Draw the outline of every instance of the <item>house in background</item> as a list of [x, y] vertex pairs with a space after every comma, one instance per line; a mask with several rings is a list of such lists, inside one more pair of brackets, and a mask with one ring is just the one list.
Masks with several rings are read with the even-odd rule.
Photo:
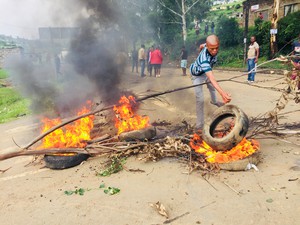
[[[254, 26], [254, 23], [255, 19], [261, 16], [263, 20], [270, 21], [271, 21], [273, 14], [273, 10], [274, 0], [248, 0], [243, 2], [243, 13], [245, 16], [248, 10], [248, 25], [250, 26]], [[279, 19], [289, 14], [300, 10], [300, 0], [280, 0], [278, 20]]]

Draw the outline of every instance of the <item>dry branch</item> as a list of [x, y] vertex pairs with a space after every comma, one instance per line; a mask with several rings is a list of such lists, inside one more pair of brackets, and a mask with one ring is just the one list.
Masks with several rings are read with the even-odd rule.
[[[70, 123], [82, 118], [107, 110], [111, 109], [115, 106], [114, 105], [110, 105], [90, 112], [82, 115], [73, 117], [58, 125], [53, 127], [47, 131], [37, 137], [24, 147], [23, 147], [22, 151], [15, 153], [8, 153], [13, 157], [21, 155], [26, 155], [25, 150], [26, 150], [30, 151], [27, 149], [29, 148], [49, 134], [58, 129]], [[200, 86], [201, 86], [206, 84], [210, 82], [205, 82], [205, 83], [194, 85], [187, 86], [173, 89], [148, 95], [137, 99], [135, 100], [138, 102], [144, 101], [144, 100], [157, 97], [166, 94], [175, 92]], [[249, 73], [248, 71], [248, 73], [232, 77], [228, 79], [218, 80], [218, 82], [232, 81], [236, 78], [243, 76]], [[290, 57], [286, 57], [284, 58], [280, 57], [261, 64], [256, 67], [256, 68], [262, 65], [276, 60], [281, 61], [285, 60]], [[6, 159], [6, 158], [8, 154], [0, 156], [0, 160]], [[35, 153], [36, 154], [45, 154], [40, 151], [40, 150]], [[31, 151], [27, 154], [33, 154], [34, 151]], [[114, 149], [109, 149], [112, 150]]]

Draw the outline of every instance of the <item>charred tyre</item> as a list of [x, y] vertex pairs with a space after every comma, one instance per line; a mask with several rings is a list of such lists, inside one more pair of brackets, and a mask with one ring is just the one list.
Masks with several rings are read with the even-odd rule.
[[46, 164], [46, 167], [53, 169], [64, 169], [76, 166], [88, 159], [89, 155], [80, 153], [81, 154], [67, 155], [45, 155], [44, 160]]
[[[246, 134], [248, 130], [249, 126], [249, 120], [247, 116], [241, 109], [234, 105], [224, 105], [216, 110], [210, 118], [205, 122], [203, 130], [203, 137], [204, 141], [208, 144], [214, 149], [220, 151], [224, 151], [229, 150], [235, 146], [242, 141]], [[234, 122], [227, 127], [227, 131], [226, 135], [220, 137], [216, 137], [215, 134], [216, 129], [221, 122], [228, 118], [234, 118]]]

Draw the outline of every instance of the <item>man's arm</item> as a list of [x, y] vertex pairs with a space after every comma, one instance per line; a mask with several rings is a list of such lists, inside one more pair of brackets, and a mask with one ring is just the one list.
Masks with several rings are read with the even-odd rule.
[[222, 98], [224, 103], [227, 103], [231, 101], [231, 96], [222, 89], [219, 85], [214, 76], [212, 71], [208, 71], [207, 73], [206, 71], [206, 75], [209, 79], [211, 83], [221, 96]]
[[205, 44], [201, 44], [199, 47], [199, 51], [200, 53], [205, 46]]
[[255, 59], [255, 63], [259, 62], [258, 61], [259, 53], [259, 47], [257, 47], [256, 49], [255, 47], [256, 58]]

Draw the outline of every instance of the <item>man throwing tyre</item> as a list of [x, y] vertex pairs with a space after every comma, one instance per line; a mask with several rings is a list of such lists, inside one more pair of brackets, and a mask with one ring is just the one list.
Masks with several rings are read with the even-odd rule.
[[[192, 77], [192, 81], [194, 85], [198, 85], [201, 84], [206, 83], [207, 87], [209, 90], [211, 98], [211, 103], [219, 107], [231, 101], [231, 96], [222, 89], [219, 85], [215, 78], [212, 70], [213, 66], [217, 61], [217, 55], [219, 48], [219, 38], [215, 35], [209, 35], [206, 40], [205, 44], [201, 45], [199, 54], [195, 62], [190, 66], [190, 70]], [[196, 103], [196, 115], [197, 113], [196, 130], [203, 129], [204, 121], [204, 104], [203, 85], [195, 87]], [[221, 96], [223, 101], [218, 103], [215, 91], [216, 89]]]

